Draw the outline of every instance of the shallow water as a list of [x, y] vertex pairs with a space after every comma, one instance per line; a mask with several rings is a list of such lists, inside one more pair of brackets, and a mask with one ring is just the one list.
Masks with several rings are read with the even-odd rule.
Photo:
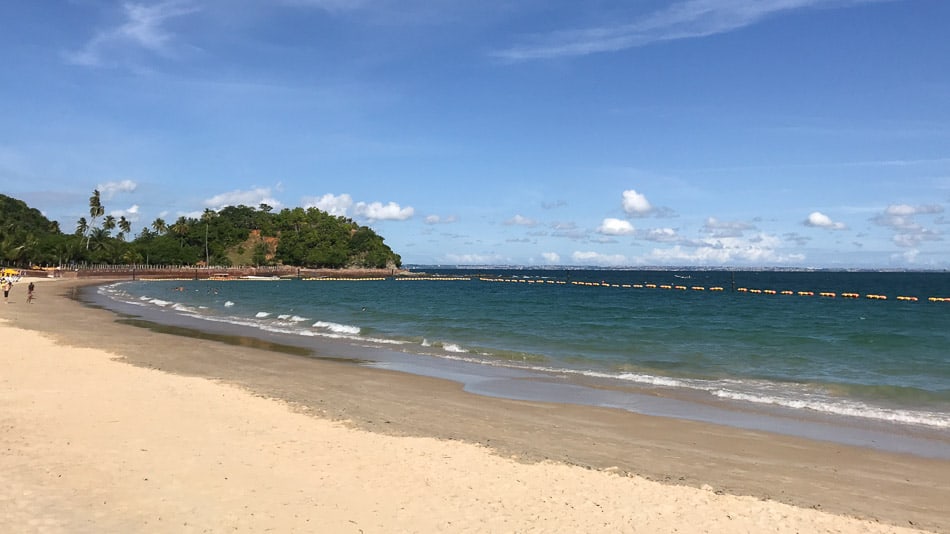
[[[236, 333], [284, 336], [304, 345], [330, 340], [379, 348], [376, 365], [456, 379], [475, 392], [616, 406], [638, 411], [716, 421], [742, 419], [734, 414], [759, 413], [785, 418], [767, 429], [802, 434], [792, 421], [810, 421], [833, 426], [843, 421], [852, 429], [948, 438], [950, 427], [950, 302], [930, 302], [929, 297], [950, 297], [950, 273], [575, 271], [441, 271], [453, 280], [303, 281], [144, 281], [113, 284], [100, 290], [105, 301], [130, 307], [151, 320], [220, 327]], [[659, 406], [656, 399], [673, 397], [688, 406]], [[537, 378], [529, 383], [510, 379], [517, 371]], [[858, 293], [861, 298], [842, 298], [841, 293]], [[866, 298], [867, 294], [888, 296], [887, 300]], [[835, 298], [818, 296], [823, 292], [836, 292]], [[896, 299], [913, 296], [917, 301]]]

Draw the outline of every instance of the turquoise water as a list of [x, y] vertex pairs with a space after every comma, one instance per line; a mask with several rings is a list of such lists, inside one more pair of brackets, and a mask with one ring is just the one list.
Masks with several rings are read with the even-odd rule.
[[[118, 283], [102, 289], [110, 298], [167, 313], [307, 339], [329, 338], [390, 348], [401, 352], [508, 368], [527, 369], [651, 388], [669, 388], [725, 401], [943, 430], [950, 430], [950, 302], [934, 302], [928, 299], [950, 297], [950, 273], [790, 272], [527, 270], [426, 271], [458, 280], [286, 281], [158, 281]], [[858, 293], [860, 298], [842, 298], [841, 293]], [[887, 296], [887, 300], [866, 298], [868, 294]], [[824, 292], [835, 292], [835, 298], [818, 296]]]

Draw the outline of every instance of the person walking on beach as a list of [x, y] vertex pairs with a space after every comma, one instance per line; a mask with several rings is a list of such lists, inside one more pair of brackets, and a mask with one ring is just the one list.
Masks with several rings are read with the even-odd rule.
[[2, 287], [4, 299], [4, 303], [8, 303], [8, 299], [9, 293], [12, 287], [11, 283], [8, 279], [4, 279], [2, 283]]
[[28, 291], [27, 302], [31, 304], [34, 297], [34, 289], [35, 287], [33, 282], [30, 282], [28, 286]]

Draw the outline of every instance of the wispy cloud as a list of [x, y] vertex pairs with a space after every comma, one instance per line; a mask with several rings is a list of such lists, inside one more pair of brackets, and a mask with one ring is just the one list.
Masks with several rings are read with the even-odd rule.
[[219, 210], [225, 207], [243, 205], [252, 207], [256, 207], [262, 204], [266, 204], [272, 207], [279, 207], [283, 204], [272, 196], [272, 192], [270, 188], [259, 187], [249, 190], [237, 190], [219, 194], [211, 198], [204, 201], [204, 205], [215, 210]]
[[137, 189], [137, 185], [134, 181], [126, 179], [121, 181], [98, 184], [96, 189], [100, 191], [103, 200], [111, 200], [116, 194], [133, 192]]
[[283, 3], [291, 6], [312, 7], [324, 10], [330, 12], [337, 12], [361, 9], [368, 6], [371, 2], [368, 0], [283, 0]]
[[641, 16], [629, 23], [583, 29], [567, 30], [531, 36], [526, 42], [498, 51], [494, 55], [501, 59], [513, 62], [589, 55], [594, 53], [611, 52], [648, 45], [657, 42], [704, 37], [729, 32], [754, 24], [771, 16], [798, 9], [821, 7], [841, 7], [885, 0], [686, 0], [672, 3], [668, 7]]
[[94, 67], [104, 66], [110, 63], [110, 57], [127, 53], [129, 49], [142, 50], [161, 55], [169, 55], [172, 50], [173, 35], [165, 26], [169, 20], [196, 12], [200, 9], [187, 0], [170, 0], [152, 5], [130, 3], [122, 4], [124, 20], [119, 26], [99, 31], [79, 51], [65, 53], [66, 60], [73, 64]]
[[593, 251], [574, 251], [571, 256], [574, 263], [580, 265], [615, 266], [629, 265], [628, 259], [623, 254], [606, 254]]
[[943, 213], [943, 207], [938, 205], [927, 205], [913, 206], [905, 204], [891, 204], [884, 211], [870, 220], [874, 223], [891, 229], [894, 233], [891, 240], [899, 247], [910, 249], [918, 247], [924, 241], [940, 241], [942, 237], [939, 231], [927, 228], [922, 225], [916, 220], [919, 215], [937, 215]]
[[527, 226], [532, 227], [536, 225], [537, 221], [519, 214], [517, 214], [504, 222], [505, 225], [512, 226]]

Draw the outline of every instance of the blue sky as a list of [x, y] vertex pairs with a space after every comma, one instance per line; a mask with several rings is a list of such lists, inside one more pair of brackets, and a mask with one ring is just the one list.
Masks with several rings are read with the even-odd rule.
[[134, 234], [159, 217], [169, 221], [229, 205], [315, 206], [374, 228], [406, 263], [641, 266], [692, 265], [733, 267], [950, 268], [948, 212], [950, 204], [950, 3], [945, 0], [517, 0], [174, 0], [162, 2], [69, 1], [5, 2], [0, 15], [0, 192], [25, 201], [71, 232], [88, 210], [88, 196], [99, 187], [107, 213], [132, 219]]

